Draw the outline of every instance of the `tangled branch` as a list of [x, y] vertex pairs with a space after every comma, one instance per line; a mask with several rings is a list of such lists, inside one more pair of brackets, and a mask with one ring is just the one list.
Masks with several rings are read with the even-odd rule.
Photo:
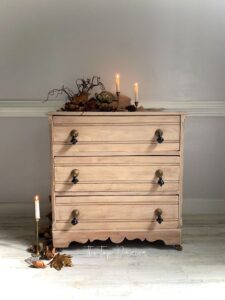
[[87, 78], [87, 79], [80, 78], [76, 80], [76, 84], [80, 95], [82, 93], [87, 93], [95, 87], [99, 86], [102, 89], [100, 90], [105, 90], [105, 88], [103, 84], [100, 80], [100, 77], [96, 76], [93, 76], [92, 79]]
[[86, 78], [88, 79], [85, 79], [81, 78], [76, 80], [76, 84], [78, 91], [78, 93], [77, 94], [67, 87], [64, 87], [64, 84], [61, 89], [53, 89], [48, 92], [47, 97], [45, 101], [48, 101], [51, 96], [58, 97], [59, 95], [66, 94], [69, 101], [72, 101], [75, 96], [76, 95], [80, 96], [83, 93], [88, 93], [94, 88], [99, 86], [102, 91], [106, 89], [105, 88], [103, 84], [100, 80], [100, 77], [96, 76], [93, 76], [92, 79]]

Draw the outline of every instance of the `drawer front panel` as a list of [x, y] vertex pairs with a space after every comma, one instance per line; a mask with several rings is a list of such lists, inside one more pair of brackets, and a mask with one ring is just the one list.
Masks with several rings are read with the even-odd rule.
[[53, 142], [61, 142], [67, 144], [71, 144], [71, 133], [74, 129], [78, 131], [78, 138], [77, 136], [78, 143], [81, 142], [133, 142], [146, 141], [150, 144], [157, 144], [155, 134], [156, 130], [160, 128], [163, 132], [163, 137], [165, 142], [179, 142], [180, 126], [178, 125], [162, 125], [158, 126], [154, 125], [133, 125], [125, 126], [127, 125], [120, 126], [116, 125], [112, 126], [107, 125], [101, 126], [78, 126], [54, 126]]
[[137, 220], [154, 221], [156, 217], [155, 216], [155, 211], [158, 207], [162, 209], [162, 216], [165, 220], [172, 219], [178, 219], [178, 205], [152, 204], [145, 203], [141, 204], [107, 204], [103, 203], [99, 204], [89, 204], [64, 205], [56, 205], [55, 217], [57, 222], [58, 220], [65, 221], [71, 221], [72, 211], [75, 209], [79, 211], [79, 215], [78, 219], [81, 221], [90, 220]]
[[[86, 230], [93, 229], [103, 230], [108, 229], [141, 229], [164, 228], [168, 226], [176, 227], [178, 224], [178, 203], [164, 204], [160, 203], [150, 204], [149, 202], [120, 204], [116, 203], [112, 204], [104, 203], [86, 203], [86, 204], [77, 202], [76, 204], [70, 205], [56, 205], [55, 217], [57, 229], [65, 229], [78, 230], [82, 229]], [[163, 222], [159, 225], [156, 221], [156, 211], [159, 207], [162, 211]], [[74, 226], [70, 223], [73, 216], [73, 210], [80, 212], [77, 218], [78, 224]], [[150, 202], [152, 199], [150, 196], [149, 198]], [[174, 196], [173, 200], [175, 200]]]
[[[180, 172], [179, 163], [179, 157], [167, 156], [169, 157], [139, 156], [132, 156], [128, 157], [84, 157], [56, 158], [55, 161], [55, 190], [59, 192], [74, 192], [97, 191], [104, 191], [111, 192], [115, 191], [132, 192], [177, 192], [178, 188]], [[163, 176], [164, 184], [162, 187], [157, 183], [159, 179], [156, 175], [157, 170], [163, 170]], [[72, 183], [73, 174], [72, 174], [75, 169], [79, 171], [77, 178], [79, 181], [75, 184]]]
[[[98, 155], [98, 153], [104, 152], [110, 154], [117, 153], [121, 155], [129, 155], [133, 153], [137, 155], [170, 151], [180, 151], [180, 116], [115, 116], [116, 117], [110, 116], [69, 116], [65, 117], [59, 116], [53, 118], [53, 122], [54, 126], [53, 131], [53, 156], [91, 155]], [[155, 133], [157, 129], [162, 129], [164, 141], [160, 144], [157, 142]], [[76, 130], [78, 134], [76, 138], [77, 142], [73, 146], [71, 143], [71, 132]]]
[[79, 170], [79, 174], [77, 177], [79, 181], [77, 184], [82, 183], [96, 183], [119, 182], [123, 181], [134, 182], [139, 182], [143, 181], [151, 183], [157, 183], [158, 179], [156, 175], [157, 170], [161, 169], [163, 172], [163, 177], [165, 182], [178, 181], [179, 179], [179, 166], [163, 166], [159, 165], [151, 166], [114, 166], [96, 166], [88, 165], [90, 166], [77, 165], [66, 167], [55, 167], [55, 178], [56, 182], [71, 182], [72, 178], [72, 172], [74, 169]]

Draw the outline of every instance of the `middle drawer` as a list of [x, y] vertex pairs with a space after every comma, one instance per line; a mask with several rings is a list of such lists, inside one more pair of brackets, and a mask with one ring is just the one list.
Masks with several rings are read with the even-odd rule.
[[169, 192], [178, 192], [180, 172], [180, 165], [179, 157], [175, 156], [133, 156], [125, 157], [115, 156], [113, 157], [57, 157], [54, 159], [55, 171], [55, 191], [60, 192], [74, 192], [97, 191], [95, 192], [107, 191], [111, 192], [116, 191], [130, 192], [134, 191], [141, 192], [160, 192], [164, 191]]

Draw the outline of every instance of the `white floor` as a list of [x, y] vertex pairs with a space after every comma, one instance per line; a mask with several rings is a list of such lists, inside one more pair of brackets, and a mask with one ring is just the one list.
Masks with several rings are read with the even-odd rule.
[[139, 297], [158, 300], [164, 297], [168, 299], [190, 299], [191, 296], [200, 299], [212, 299], [217, 293], [224, 299], [225, 283], [225, 215], [188, 217], [184, 222], [183, 239], [184, 251], [180, 252], [160, 244], [135, 241], [127, 241], [120, 245], [114, 245], [109, 242], [102, 242], [86, 245], [75, 244], [62, 252], [72, 254], [74, 264], [73, 268], [65, 268], [60, 271], [51, 268], [41, 269], [29, 268], [24, 260], [30, 256], [25, 249], [33, 243], [35, 224], [30, 218], [14, 218], [10, 219], [5, 215], [0, 218], [0, 275], [1, 299], [51, 299], [91, 299], [138, 299]]

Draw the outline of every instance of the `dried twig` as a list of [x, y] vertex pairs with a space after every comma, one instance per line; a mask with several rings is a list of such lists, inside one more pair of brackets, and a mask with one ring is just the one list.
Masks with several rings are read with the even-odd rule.
[[45, 101], [49, 100], [50, 96], [53, 96], [58, 97], [58, 96], [63, 94], [64, 93], [66, 94], [69, 100], [70, 100], [74, 97], [75, 93], [70, 89], [66, 87], [62, 86], [62, 88], [60, 89], [53, 89], [49, 91], [47, 97]]

